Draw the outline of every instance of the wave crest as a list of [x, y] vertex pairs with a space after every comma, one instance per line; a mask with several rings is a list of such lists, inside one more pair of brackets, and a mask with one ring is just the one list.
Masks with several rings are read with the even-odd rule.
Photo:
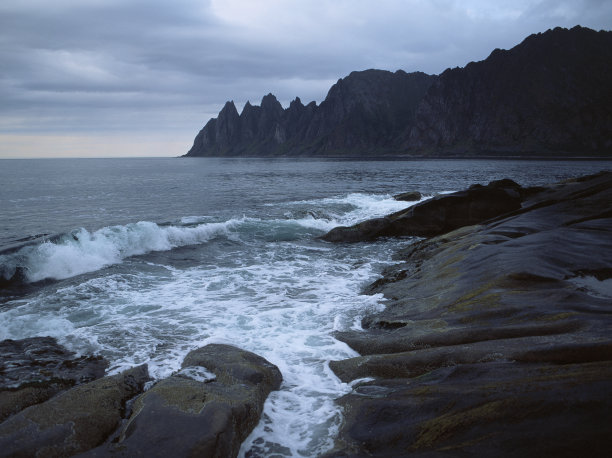
[[160, 251], [167, 251], [179, 247], [205, 243], [219, 236], [248, 240], [259, 239], [266, 241], [290, 241], [328, 231], [339, 225], [350, 225], [368, 218], [379, 216], [407, 207], [406, 203], [395, 201], [390, 195], [382, 195], [353, 193], [340, 197], [286, 203], [288, 210], [284, 219], [264, 219], [244, 217], [223, 222], [213, 222], [211, 217], [189, 216], [174, 224], [159, 224], [145, 221], [124, 225], [104, 227], [94, 232], [81, 228], [70, 233], [53, 236], [42, 242], [38, 240], [10, 248], [0, 253], [0, 288], [10, 287], [47, 280], [60, 280], [95, 271], [122, 262], [125, 258]]
[[0, 255], [0, 274], [4, 279], [4, 283], [36, 282], [47, 279], [58, 280], [93, 271], [118, 263], [127, 257], [144, 254], [155, 251], [164, 251], [183, 246], [204, 243], [219, 235], [227, 235], [240, 220], [231, 220], [223, 223], [208, 223], [190, 227], [169, 226], [163, 227], [151, 222], [141, 222], [120, 226], [105, 227], [92, 233], [83, 228], [61, 236], [52, 241], [47, 241], [34, 245], [27, 245], [13, 253]]

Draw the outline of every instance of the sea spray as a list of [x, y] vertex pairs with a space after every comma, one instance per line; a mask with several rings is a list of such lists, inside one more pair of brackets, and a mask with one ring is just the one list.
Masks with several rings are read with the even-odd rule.
[[[344, 198], [324, 199], [317, 203], [323, 209], [318, 214], [295, 211], [286, 215], [286, 219], [237, 218], [222, 222], [196, 222], [211, 219], [206, 217], [183, 217], [178, 225], [164, 225], [143, 221], [126, 225], [105, 227], [92, 232], [82, 228], [52, 239], [25, 245], [21, 249], [0, 255], [0, 273], [6, 281], [11, 279], [19, 267], [23, 269], [26, 281], [35, 282], [47, 279], [59, 280], [94, 271], [119, 263], [129, 257], [157, 251], [166, 251], [179, 247], [205, 243], [216, 237], [227, 237], [254, 234], [272, 241], [292, 240], [313, 233], [304, 230], [327, 231], [339, 225], [352, 224], [370, 215], [376, 216], [407, 207], [406, 203], [395, 201], [388, 196], [350, 194]], [[297, 202], [297, 205], [313, 205], [314, 202]], [[342, 215], [341, 209], [350, 210]]]
[[5, 279], [11, 278], [18, 267], [24, 267], [28, 281], [35, 282], [45, 279], [65, 279], [81, 274], [95, 271], [120, 262], [128, 257], [156, 251], [163, 251], [182, 246], [204, 243], [216, 236], [229, 234], [233, 228], [244, 220], [232, 220], [222, 223], [207, 223], [192, 227], [161, 226], [151, 222], [141, 222], [120, 226], [105, 227], [92, 233], [83, 228], [79, 229], [50, 241], [27, 245], [15, 252], [0, 255], [0, 265]]

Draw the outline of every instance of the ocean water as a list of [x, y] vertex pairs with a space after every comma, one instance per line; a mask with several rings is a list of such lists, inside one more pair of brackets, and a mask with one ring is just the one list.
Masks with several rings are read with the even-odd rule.
[[385, 307], [384, 298], [360, 294], [363, 287], [376, 279], [398, 248], [414, 242], [411, 238], [346, 245], [325, 243], [316, 238], [335, 226], [351, 224], [410, 206], [391, 197], [398, 192], [417, 190], [428, 196], [463, 189], [470, 185], [508, 177], [524, 185], [540, 185], [612, 168], [606, 161], [525, 161], [503, 160], [357, 161], [290, 159], [68, 159], [0, 160], [0, 340], [49, 335], [77, 353], [100, 353], [110, 360], [112, 373], [146, 362], [154, 378], [163, 378], [178, 370], [183, 357], [191, 350], [209, 343], [229, 343], [259, 354], [278, 366], [284, 379], [281, 390], [273, 393], [265, 404], [263, 419], [240, 449], [243, 456], [317, 456], [330, 448], [343, 416], [333, 400], [352, 390], [350, 385], [341, 383], [328, 368], [328, 361], [356, 356], [355, 352], [331, 336], [334, 330], [360, 329], [360, 318]]

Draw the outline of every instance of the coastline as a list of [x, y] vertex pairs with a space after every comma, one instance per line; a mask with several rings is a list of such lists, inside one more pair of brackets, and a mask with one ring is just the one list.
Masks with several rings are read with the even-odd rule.
[[[491, 456], [580, 455], [605, 456], [611, 447], [605, 434], [610, 408], [611, 353], [609, 309], [612, 249], [610, 241], [612, 173], [608, 172], [542, 188], [524, 188], [507, 179], [432, 198], [390, 215], [397, 236], [412, 235], [401, 231], [414, 230], [414, 215], [424, 215], [422, 208], [438, 207], [426, 217], [440, 217], [440, 208], [454, 208], [459, 215], [470, 214], [477, 220], [464, 219], [450, 232], [447, 224], [428, 226], [426, 238], [397, 253], [398, 262], [365, 292], [383, 294], [387, 299], [386, 310], [368, 316], [360, 322], [365, 331], [337, 332], [333, 335], [362, 355], [328, 364], [352, 392], [337, 401], [344, 410], [344, 424], [329, 456], [432, 456], [465, 454]], [[235, 456], [240, 442], [261, 417], [261, 406], [270, 390], [278, 389], [278, 377], [253, 375], [251, 368], [242, 369], [225, 383], [220, 375], [231, 369], [240, 358], [232, 356], [214, 370], [213, 364], [229, 355], [227, 348], [217, 348], [214, 358], [183, 363], [181, 370], [162, 378], [133, 405], [135, 395], [150, 385], [145, 366], [123, 376], [101, 377], [108, 362], [97, 357], [80, 360], [68, 351], [65, 363], [52, 359], [43, 366], [50, 382], [34, 380], [40, 376], [33, 370], [33, 384], [19, 388], [14, 382], [0, 388], [0, 398], [17, 399], [0, 431], [0, 442], [13, 445], [15, 437], [43, 440], [24, 426], [24, 417], [34, 415], [44, 431], [50, 425], [61, 433], [69, 422], [102, 415], [107, 423], [102, 436], [83, 440], [81, 452], [104, 441], [103, 448], [90, 450], [88, 457], [119, 453], [118, 442], [140, 449], [152, 441], [144, 437], [175, 413], [156, 414], [164, 396], [180, 410], [194, 405], [180, 401], [192, 391], [214, 399], [226, 390], [229, 404], [236, 405], [232, 395], [246, 379], [260, 389], [259, 379], [269, 379], [265, 393], [254, 391], [255, 404], [240, 394], [247, 412], [260, 412], [237, 421], [229, 434], [236, 439], [227, 454]], [[80, 417], [74, 406], [85, 392], [96, 393], [110, 382], [123, 386], [117, 396], [100, 390], [95, 399], [116, 399], [113, 413], [91, 404], [87, 415]], [[38, 350], [18, 350], [13, 351], [19, 361], [25, 354], [32, 356], [36, 368], [43, 359]], [[49, 367], [76, 368], [65, 375], [48, 371]], [[56, 353], [53, 339], [34, 338]], [[175, 429], [166, 440], [173, 441], [184, 432]], [[46, 414], [61, 408], [61, 419]], [[335, 246], [336, 251], [350, 251], [349, 247]], [[270, 363], [263, 361], [260, 368], [268, 370]], [[190, 367], [186, 382], [181, 372]], [[197, 419], [206, 428], [206, 416]], [[390, 238], [390, 251], [398, 245]], [[23, 341], [2, 342], [22, 346]]]
[[429, 160], [436, 161], [491, 160], [510, 161], [514, 160], [537, 161], [608, 161], [612, 161], [612, 156], [603, 152], [600, 156], [594, 155], [582, 156], [578, 155], [558, 156], [536, 155], [466, 155], [456, 156], [434, 155], [363, 155], [359, 156], [335, 155], [315, 156], [317, 155], [301, 155], [297, 156], [289, 155], [265, 156], [259, 155], [237, 155], [225, 156], [221, 155], [199, 156], [191, 156], [183, 155], [173, 157], [180, 159], [230, 159], [234, 160], [247, 159], [260, 159], [307, 160], [360, 161], [425, 161]]
[[494, 219], [425, 239], [398, 254], [399, 264], [385, 271], [384, 276], [369, 288], [368, 293], [382, 293], [388, 300], [385, 311], [364, 318], [362, 331], [336, 332], [335, 337], [348, 344], [363, 356], [329, 363], [332, 370], [346, 383], [360, 379], [352, 393], [339, 399], [346, 415], [335, 449], [327, 456], [453, 456], [460, 454], [475, 456], [608, 456], [612, 448], [606, 419], [612, 405], [612, 351], [610, 305], [612, 274], [612, 173], [608, 172], [545, 188], [525, 199], [520, 209]]

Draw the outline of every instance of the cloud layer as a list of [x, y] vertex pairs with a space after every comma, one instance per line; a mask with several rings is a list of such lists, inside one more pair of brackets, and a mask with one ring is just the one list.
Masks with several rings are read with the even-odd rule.
[[0, 135], [26, 136], [31, 135], [145, 135], [168, 136], [186, 135], [186, 146], [200, 127], [217, 112], [226, 100], [233, 99], [239, 108], [248, 100], [258, 105], [263, 95], [272, 91], [285, 106], [297, 95], [305, 102], [322, 100], [332, 83], [351, 71], [372, 68], [440, 73], [443, 69], [486, 58], [493, 48], [511, 48], [528, 35], [557, 26], [571, 27], [578, 24], [596, 29], [612, 28], [612, 2], [601, 0], [516, 0], [512, 2], [443, 0], [193, 0], [156, 0], [5, 0], [0, 3]]

